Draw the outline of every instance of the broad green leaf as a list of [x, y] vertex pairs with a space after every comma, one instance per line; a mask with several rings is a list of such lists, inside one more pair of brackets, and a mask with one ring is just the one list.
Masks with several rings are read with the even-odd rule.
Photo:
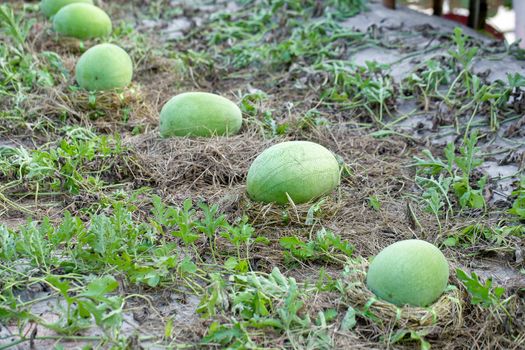
[[84, 292], [79, 295], [94, 298], [99, 298], [107, 294], [112, 292], [120, 286], [113, 276], [108, 275], [101, 277], [97, 278], [90, 282], [86, 287]]

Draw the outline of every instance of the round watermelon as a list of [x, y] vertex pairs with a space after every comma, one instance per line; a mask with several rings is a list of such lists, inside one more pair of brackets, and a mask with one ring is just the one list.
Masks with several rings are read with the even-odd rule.
[[80, 87], [92, 91], [96, 91], [107, 90], [117, 88], [123, 88], [131, 83], [133, 72], [133, 66], [132, 61], [128, 54], [121, 48], [112, 44], [101, 44], [93, 47], [86, 51], [80, 58], [76, 66], [76, 79]]
[[109, 35], [112, 30], [112, 25], [111, 20], [107, 14], [101, 9], [93, 5], [85, 3], [73, 3], [62, 8], [56, 13], [53, 19], [53, 27], [56, 32], [63, 36], [77, 38], [83, 40], [104, 37]]
[[93, 0], [42, 0], [40, 4], [40, 8], [44, 15], [48, 17], [52, 17], [54, 15], [63, 7], [73, 3], [82, 3], [93, 4]]
[[247, 193], [253, 200], [268, 203], [272, 202], [282, 204], [289, 202], [288, 196], [297, 204], [308, 202], [332, 192], [340, 183], [340, 172], [339, 165], [334, 155], [326, 148], [316, 143], [305, 141], [290, 141], [274, 145], [262, 152], [253, 162], [248, 172], [247, 179]]
[[407, 305], [416, 306], [427, 306], [435, 301], [441, 296], [448, 284], [449, 270], [446, 258], [438, 248], [424, 240], [403, 240], [388, 246], [375, 257], [369, 267], [367, 275], [367, 287], [380, 298], [399, 306]]

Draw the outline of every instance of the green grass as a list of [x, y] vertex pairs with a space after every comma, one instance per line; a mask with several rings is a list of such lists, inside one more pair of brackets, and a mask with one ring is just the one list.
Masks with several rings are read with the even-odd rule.
[[[202, 203], [194, 206], [189, 199], [180, 207], [167, 206], [157, 197], [153, 197], [149, 221], [133, 218], [134, 208], [122, 200], [112, 205], [110, 214], [93, 214], [85, 221], [68, 213], [55, 225], [46, 217], [41, 223], [30, 222], [14, 230], [0, 225], [0, 261], [1, 291], [0, 318], [4, 321], [17, 320], [22, 330], [27, 322], [34, 322], [65, 336], [72, 336], [83, 330], [97, 326], [104, 330], [103, 340], [115, 344], [119, 343], [119, 332], [126, 309], [126, 300], [132, 296], [114, 295], [121, 281], [133, 285], [142, 285], [152, 288], [169, 288], [196, 295], [201, 298], [197, 311], [206, 319], [230, 311], [234, 319], [240, 318], [234, 325], [213, 323], [202, 343], [245, 346], [250, 343], [248, 329], [268, 327], [290, 335], [293, 341], [300, 343], [304, 341], [319, 343], [329, 342], [323, 332], [327, 321], [321, 318], [317, 325], [306, 315], [298, 313], [309, 294], [317, 291], [316, 287], [299, 284], [292, 278], [287, 278], [276, 268], [269, 274], [254, 272], [249, 265], [251, 252], [259, 244], [267, 244], [266, 240], [258, 240], [252, 227], [243, 220], [231, 223], [217, 213], [217, 207], [210, 207]], [[59, 319], [52, 323], [30, 311], [33, 302], [23, 302], [18, 295], [27, 285], [45, 283], [53, 291], [50, 296], [61, 296], [67, 305], [57, 304], [53, 312], [58, 313]], [[324, 251], [323, 255], [330, 256], [330, 246], [337, 248], [344, 254], [351, 254], [352, 248], [330, 233], [320, 233], [312, 243]], [[299, 336], [298, 331], [307, 335], [306, 341]], [[284, 297], [285, 305], [279, 304]], [[227, 334], [236, 334], [235, 339]], [[219, 253], [218, 243], [222, 248]]]
[[119, 135], [112, 137], [104, 135], [98, 136], [89, 130], [81, 128], [65, 128], [66, 135], [63, 139], [51, 144], [47, 144], [35, 150], [29, 150], [23, 146], [19, 147], [4, 146], [0, 147], [0, 173], [5, 182], [4, 189], [11, 189], [11, 193], [16, 196], [27, 196], [28, 192], [24, 193], [24, 189], [36, 197], [44, 195], [57, 195], [62, 194], [75, 195], [101, 192], [114, 185], [103, 178], [110, 178], [110, 174], [118, 165], [118, 159], [125, 156], [126, 151], [122, 144]]

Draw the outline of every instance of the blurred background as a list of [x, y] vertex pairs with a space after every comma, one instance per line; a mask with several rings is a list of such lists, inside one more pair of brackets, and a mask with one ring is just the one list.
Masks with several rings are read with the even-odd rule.
[[[522, 37], [520, 47], [525, 48], [525, 15], [525, 0], [487, 0], [482, 2], [482, 17], [486, 17], [484, 28], [480, 27], [476, 29], [483, 31], [487, 34], [497, 38], [504, 39], [510, 44], [515, 42], [518, 38]], [[442, 16], [444, 17], [467, 25], [469, 14], [472, 9], [473, 4], [474, 0], [443, 0], [442, 11]], [[434, 4], [435, 0], [399, 0], [397, 3], [428, 14], [433, 14]], [[515, 21], [518, 20], [518, 25]]]

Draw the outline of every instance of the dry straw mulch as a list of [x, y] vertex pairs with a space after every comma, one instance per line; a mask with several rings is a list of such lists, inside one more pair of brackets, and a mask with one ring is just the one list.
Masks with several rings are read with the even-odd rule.
[[366, 287], [366, 277], [368, 262], [364, 260], [351, 266], [350, 272], [346, 279], [346, 300], [350, 306], [357, 308], [370, 315], [373, 320], [373, 331], [378, 336], [392, 333], [393, 331], [402, 329], [419, 332], [443, 334], [459, 330], [463, 325], [463, 294], [458, 288], [450, 288], [435, 302], [428, 307], [398, 306], [379, 299]]
[[248, 169], [251, 163], [258, 154], [275, 142], [270, 140], [261, 140], [248, 132], [229, 137], [202, 138], [178, 137], [162, 139], [156, 131], [127, 139], [125, 143], [133, 150], [138, 167], [138, 175], [145, 180], [153, 180], [160, 189], [168, 188], [190, 188], [196, 190], [212, 187], [228, 187], [243, 184]]
[[109, 132], [115, 132], [124, 127], [130, 130], [136, 127], [147, 128], [157, 123], [157, 111], [146, 99], [142, 88], [136, 84], [126, 88], [97, 92], [88, 92], [80, 89], [70, 90], [67, 85], [57, 87], [44, 88], [36, 94], [32, 96], [27, 110], [30, 115], [42, 115], [48, 117], [54, 116], [59, 118], [65, 116], [86, 127], [92, 127]]
[[239, 202], [240, 207], [246, 215], [250, 218], [250, 222], [256, 225], [268, 226], [273, 225], [279, 226], [283, 225], [308, 226], [319, 220], [329, 220], [334, 217], [344, 204], [341, 197], [341, 193], [335, 192], [314, 201], [302, 204], [296, 204], [292, 202], [285, 205], [280, 205], [273, 203], [261, 203], [253, 201], [244, 193]]

